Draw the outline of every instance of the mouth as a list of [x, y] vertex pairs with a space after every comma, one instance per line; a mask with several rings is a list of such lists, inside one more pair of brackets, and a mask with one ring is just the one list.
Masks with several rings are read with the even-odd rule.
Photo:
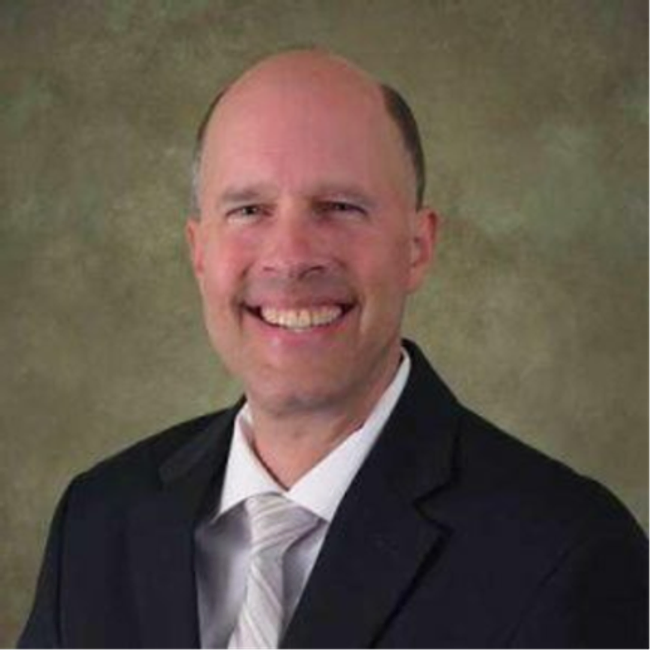
[[316, 306], [293, 308], [282, 308], [267, 306], [245, 306], [246, 311], [267, 325], [296, 332], [303, 332], [333, 325], [342, 319], [353, 308], [354, 304], [329, 304]]

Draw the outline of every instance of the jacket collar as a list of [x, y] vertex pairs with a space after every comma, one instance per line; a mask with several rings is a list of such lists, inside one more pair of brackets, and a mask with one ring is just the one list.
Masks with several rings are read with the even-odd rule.
[[136, 503], [128, 514], [128, 549], [133, 581], [141, 647], [199, 647], [199, 630], [194, 561], [194, 531], [196, 523], [216, 494], [224, 468], [231, 437], [233, 420], [239, 405], [214, 418], [204, 427], [193, 432], [188, 442], [159, 464], [161, 487]]
[[432, 557], [447, 534], [446, 527], [432, 519], [423, 508], [425, 498], [444, 488], [453, 476], [453, 461], [459, 410], [456, 400], [414, 344], [405, 342], [413, 363], [408, 383], [381, 436], [343, 499], [296, 611], [282, 642], [282, 647], [368, 647], [376, 644], [383, 631], [406, 598], [422, 566]]

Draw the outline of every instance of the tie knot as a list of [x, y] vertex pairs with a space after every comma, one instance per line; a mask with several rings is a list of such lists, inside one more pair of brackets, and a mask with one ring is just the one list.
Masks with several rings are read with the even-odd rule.
[[310, 531], [318, 524], [319, 517], [310, 511], [279, 494], [268, 493], [254, 496], [247, 499], [245, 503], [245, 508], [249, 517], [251, 533], [251, 552], [253, 556], [271, 552], [275, 555], [282, 555], [291, 545]]

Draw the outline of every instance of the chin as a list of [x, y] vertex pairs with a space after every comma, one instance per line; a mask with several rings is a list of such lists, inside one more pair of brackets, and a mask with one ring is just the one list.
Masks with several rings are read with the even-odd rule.
[[280, 386], [274, 385], [271, 391], [268, 384], [259, 390], [252, 388], [246, 393], [262, 408], [278, 417], [309, 413], [328, 410], [341, 401], [340, 386], [327, 388], [323, 386], [307, 387], [303, 384], [299, 386]]

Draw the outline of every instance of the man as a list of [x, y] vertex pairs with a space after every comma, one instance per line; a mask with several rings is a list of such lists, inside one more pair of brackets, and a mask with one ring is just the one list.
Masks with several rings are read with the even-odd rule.
[[628, 513], [605, 489], [510, 438], [458, 404], [415, 345], [400, 339], [405, 298], [421, 284], [433, 254], [437, 216], [422, 204], [424, 170], [417, 128], [402, 98], [344, 60], [320, 51], [296, 51], [265, 58], [220, 94], [201, 130], [195, 177], [196, 209], [186, 229], [211, 341], [231, 371], [242, 379], [246, 398], [231, 409], [180, 425], [115, 456], [75, 480], [62, 500], [53, 523], [34, 608], [20, 641], [23, 646], [108, 647], [562, 647], [647, 645], [647, 549], [645, 537]]

